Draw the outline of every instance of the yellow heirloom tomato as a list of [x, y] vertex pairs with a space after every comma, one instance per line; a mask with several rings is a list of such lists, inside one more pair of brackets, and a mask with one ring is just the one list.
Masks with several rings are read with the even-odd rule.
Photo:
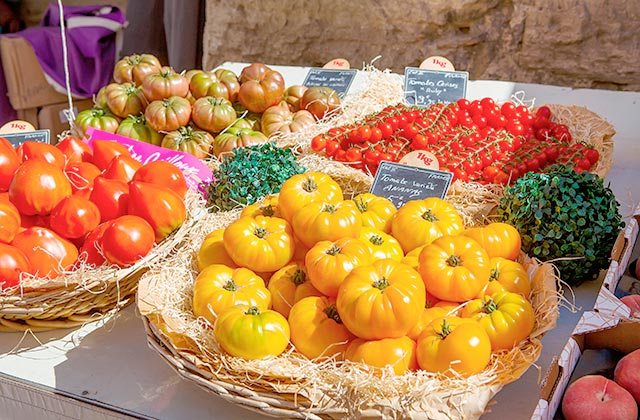
[[278, 195], [269, 195], [262, 200], [246, 207], [242, 211], [240, 217], [244, 217], [246, 216], [253, 217], [258, 216], [277, 217], [281, 217], [280, 210], [278, 204]]
[[292, 224], [293, 229], [298, 239], [307, 247], [312, 247], [318, 242], [327, 240], [332, 241], [347, 237], [358, 237], [359, 233], [362, 228], [362, 222], [361, 217], [353, 201], [346, 200], [335, 204], [324, 202], [313, 202], [299, 209], [293, 217]]
[[453, 206], [442, 199], [432, 197], [427, 199], [410, 201], [403, 205], [395, 215], [392, 221], [392, 234], [401, 244], [404, 252], [408, 252], [416, 248], [430, 243], [441, 236], [460, 234], [463, 230], [463, 223], [462, 219]]
[[396, 338], [406, 335], [415, 325], [418, 321], [426, 302], [426, 294], [424, 284], [418, 272], [406, 265], [392, 260], [376, 260], [372, 265], [356, 267], [346, 278], [340, 287], [337, 299], [337, 308], [343, 322], [351, 332], [360, 338], [371, 340], [386, 338]]
[[473, 239], [463, 236], [443, 236], [425, 247], [419, 255], [419, 271], [425, 284], [427, 291], [439, 299], [452, 302], [463, 302], [475, 298], [487, 285], [490, 273], [490, 260], [485, 251]]
[[293, 217], [301, 208], [310, 203], [320, 201], [335, 204], [343, 200], [343, 194], [339, 185], [328, 175], [318, 172], [310, 172], [296, 175], [295, 175], [283, 183], [279, 195], [279, 206], [283, 218], [290, 222], [292, 221]]
[[359, 338], [352, 341], [347, 349], [345, 358], [350, 361], [355, 362], [364, 363], [374, 367], [383, 368], [387, 366], [392, 366], [393, 370], [396, 375], [402, 375], [409, 371], [417, 369], [416, 354], [416, 343], [408, 337], [405, 336], [397, 338], [388, 338], [368, 341]]
[[343, 359], [348, 343], [353, 337], [347, 328], [343, 325], [333, 301], [326, 297], [313, 296], [304, 298], [297, 302], [291, 310], [289, 318], [291, 333], [291, 340], [297, 351], [309, 359], [326, 358], [336, 355], [338, 360]]
[[193, 307], [194, 315], [204, 317], [213, 324], [217, 316], [225, 310], [236, 305], [243, 305], [256, 306], [262, 309], [269, 309], [271, 300], [270, 294], [264, 285], [263, 279], [247, 268], [232, 268], [221, 265], [215, 264], [205, 268], [198, 276], [195, 281], [193, 295]]
[[491, 344], [487, 334], [480, 324], [470, 319], [455, 317], [445, 317], [433, 320], [425, 329], [418, 339], [416, 353], [420, 368], [429, 372], [437, 372], [444, 373], [451, 369], [463, 376], [469, 376], [480, 372], [485, 369], [491, 358]]
[[390, 235], [376, 229], [368, 227], [363, 227], [360, 233], [359, 238], [366, 243], [375, 259], [392, 259], [396, 261], [400, 261], [403, 259], [404, 255], [402, 248], [397, 240]]
[[386, 198], [369, 193], [364, 193], [355, 197], [353, 200], [362, 217], [363, 226], [373, 228], [387, 233], [391, 233], [391, 221], [397, 210], [391, 201]]
[[300, 300], [309, 296], [320, 296], [321, 294], [311, 283], [308, 278], [304, 267], [297, 263], [293, 263], [284, 267], [273, 274], [268, 285], [272, 300], [272, 308], [286, 317], [288, 317], [292, 306]]
[[531, 283], [527, 272], [522, 265], [514, 261], [499, 257], [495, 257], [490, 259], [491, 270], [489, 279], [489, 283], [484, 291], [481, 295], [492, 295], [497, 292], [501, 291], [505, 291], [522, 294], [527, 299], [531, 290]]
[[270, 310], [262, 310], [257, 307], [240, 305], [227, 310], [220, 315], [215, 325], [214, 331], [216, 340], [222, 349], [232, 356], [251, 360], [280, 355], [287, 347], [290, 339], [290, 330], [286, 319], [280, 313]]
[[223, 239], [224, 229], [217, 229], [206, 236], [200, 248], [197, 257], [198, 267], [201, 272], [206, 267], [215, 264], [220, 264], [235, 268], [236, 265], [227, 252], [224, 246]]
[[510, 349], [528, 337], [533, 330], [535, 323], [535, 316], [532, 306], [522, 295], [508, 292], [497, 292], [495, 294], [471, 301], [461, 311], [462, 317], [475, 319], [486, 331], [491, 342], [492, 350]]
[[316, 244], [306, 255], [305, 264], [309, 278], [314, 287], [325, 295], [335, 297], [341, 284], [346, 277], [355, 267], [360, 266], [367, 265], [373, 262], [373, 258], [366, 244], [360, 240], [355, 238], [343, 238], [334, 242], [328, 241], [323, 241]]
[[223, 236], [225, 248], [229, 255], [238, 266], [245, 267], [257, 272], [275, 272], [290, 262], [294, 254], [294, 239], [290, 225], [283, 219], [273, 217], [257, 216], [253, 217], [242, 217], [227, 227]]
[[516, 260], [520, 254], [521, 242], [521, 238], [519, 232], [512, 226], [505, 223], [492, 223], [483, 227], [471, 228], [465, 230], [463, 234], [477, 241], [487, 252], [490, 258], [500, 257], [512, 260]]

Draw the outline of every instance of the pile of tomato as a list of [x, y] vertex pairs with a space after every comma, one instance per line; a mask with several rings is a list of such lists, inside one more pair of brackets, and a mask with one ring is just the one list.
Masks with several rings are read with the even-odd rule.
[[516, 229], [507, 224], [495, 223], [483, 227], [465, 229], [461, 217], [449, 203], [438, 198], [410, 201], [397, 210], [388, 199], [366, 193], [346, 201], [338, 184], [325, 174], [313, 172], [294, 176], [284, 183], [280, 193], [244, 209], [240, 217], [226, 228], [211, 232], [204, 240], [198, 254], [199, 273], [193, 286], [193, 313], [210, 321], [219, 346], [231, 356], [254, 359], [280, 355], [292, 344], [295, 351], [311, 360], [320, 361], [330, 358], [368, 364], [376, 368], [390, 366], [397, 375], [419, 369], [434, 372], [445, 372], [451, 369], [462, 375], [472, 375], [486, 368], [493, 352], [512, 348], [528, 338], [535, 324], [535, 314], [528, 299], [531, 291], [530, 279], [524, 267], [516, 261], [520, 253], [520, 236]]
[[554, 122], [550, 108], [543, 105], [533, 113], [527, 107], [508, 102], [499, 105], [490, 98], [479, 100], [470, 101], [463, 99], [451, 104], [435, 104], [427, 108], [410, 107], [403, 105], [390, 106], [351, 125], [333, 128], [313, 138], [311, 144], [312, 149], [334, 159], [375, 174], [381, 161], [399, 161], [410, 151], [423, 150], [433, 153], [437, 159], [441, 170], [453, 172], [455, 180], [504, 184], [515, 180], [530, 171], [540, 171], [555, 163], [571, 164], [579, 171], [593, 170], [599, 159], [599, 151], [585, 144], [576, 144], [567, 126]]
[[77, 138], [68, 136], [56, 145], [27, 141], [15, 149], [5, 138], [0, 138], [0, 290], [18, 286], [26, 274], [42, 278], [55, 278], [82, 265], [97, 266], [107, 264], [122, 267], [129, 266], [148, 254], [154, 246], [182, 224], [186, 217], [185, 196], [188, 187], [182, 172], [168, 162], [154, 162], [143, 165], [133, 158], [126, 147], [116, 142], [96, 140], [91, 147]]

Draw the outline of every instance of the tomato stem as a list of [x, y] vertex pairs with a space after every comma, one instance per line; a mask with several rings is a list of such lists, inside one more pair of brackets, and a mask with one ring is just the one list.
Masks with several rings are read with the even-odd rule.
[[297, 286], [298, 286], [306, 282], [306, 276], [305, 272], [301, 269], [298, 268], [295, 272], [292, 277], [292, 282]]
[[250, 306], [245, 312], [246, 315], [260, 315], [261, 313], [260, 309], [259, 308], [255, 306]]
[[383, 277], [381, 279], [373, 283], [372, 286], [381, 290], [382, 291], [383, 290], [390, 285], [387, 279]]
[[498, 279], [500, 275], [499, 269], [493, 268], [490, 273], [489, 281], [494, 281]]
[[368, 203], [366, 202], [361, 197], [359, 198], [354, 199], [354, 201], [358, 210], [362, 213], [363, 213], [367, 212], [368, 208]]
[[459, 256], [455, 255], [451, 255], [446, 261], [448, 265], [452, 267], [456, 267], [460, 265], [462, 262], [461, 258]]
[[307, 192], [307, 193], [311, 193], [317, 190], [318, 186], [316, 182], [311, 178], [306, 178], [302, 185], [303, 190]]
[[270, 204], [269, 205], [263, 206], [260, 207], [260, 210], [263, 215], [268, 217], [272, 217], [275, 215], [275, 211], [274, 207]]
[[370, 242], [374, 245], [381, 245], [384, 243], [384, 239], [381, 236], [373, 234], [369, 239]]
[[335, 205], [331, 204], [324, 204], [322, 210], [324, 212], [326, 212], [332, 214], [336, 212], [337, 211], [337, 207]]
[[451, 332], [451, 327], [446, 318], [442, 320], [441, 331], [439, 334], [442, 339], [445, 339]]
[[335, 304], [333, 304], [325, 308], [324, 312], [327, 316], [329, 318], [333, 320], [338, 324], [342, 324], [342, 321], [339, 315], [337, 308]]
[[341, 252], [341, 248], [338, 245], [334, 244], [326, 251], [326, 254], [333, 256], [334, 256]]
[[484, 303], [483, 308], [483, 312], [490, 314], [495, 311], [497, 310], [497, 305], [494, 300], [490, 297], [489, 297], [487, 301]]
[[265, 228], [259, 227], [257, 227], [254, 232], [254, 235], [261, 239], [265, 237], [266, 236], [268, 232]]
[[226, 291], [234, 292], [238, 290], [237, 284], [231, 279], [223, 286], [223, 289], [228, 290]]
[[430, 222], [435, 222], [439, 220], [432, 211], [431, 209], [427, 209], [421, 216], [424, 220], [426, 220]]

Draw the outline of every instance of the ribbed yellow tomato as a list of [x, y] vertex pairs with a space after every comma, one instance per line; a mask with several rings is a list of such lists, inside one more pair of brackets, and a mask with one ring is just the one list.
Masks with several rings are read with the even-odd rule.
[[511, 225], [504, 223], [492, 223], [483, 227], [466, 229], [463, 234], [472, 238], [478, 242], [487, 252], [490, 258], [500, 257], [512, 260], [516, 260], [520, 254], [521, 242], [521, 238], [519, 232]]
[[531, 305], [521, 294], [506, 292], [497, 292], [495, 294], [471, 301], [461, 311], [462, 317], [475, 319], [486, 331], [490, 339], [492, 350], [511, 349], [531, 334], [535, 324], [535, 315]]
[[213, 231], [206, 236], [200, 248], [197, 257], [198, 267], [201, 272], [206, 267], [215, 264], [222, 264], [235, 269], [236, 265], [228, 254], [224, 246], [223, 239], [224, 229], [218, 229]]
[[361, 216], [352, 200], [346, 200], [335, 204], [323, 202], [314, 202], [308, 204], [297, 211], [292, 220], [292, 226], [297, 238], [307, 247], [313, 247], [317, 242], [324, 241], [333, 241], [347, 237], [358, 237], [362, 226]]
[[291, 332], [291, 340], [297, 351], [309, 359], [326, 358], [336, 356], [337, 360], [342, 360], [349, 341], [354, 338], [343, 324], [339, 316], [334, 302], [328, 298], [315, 296], [305, 298], [296, 303], [291, 310], [289, 317], [289, 321]]
[[335, 204], [343, 200], [343, 196], [341, 188], [330, 176], [319, 172], [310, 172], [296, 175], [295, 175], [283, 183], [279, 195], [279, 205], [283, 218], [290, 222], [299, 209], [310, 203], [320, 201]]
[[400, 243], [404, 251], [408, 252], [420, 246], [425, 245], [444, 235], [457, 235], [463, 231], [463, 223], [462, 219], [454, 207], [442, 199], [432, 197], [428, 199], [409, 201], [400, 208], [392, 220], [392, 234]]
[[266, 288], [262, 279], [249, 269], [243, 268], [232, 269], [223, 265], [214, 264], [207, 267], [196, 278], [193, 289], [193, 313], [198, 317], [202, 316], [213, 324], [219, 314], [227, 309], [236, 305], [243, 305], [256, 306], [262, 309], [269, 309], [271, 300], [270, 293]]
[[363, 226], [373, 228], [387, 233], [391, 233], [391, 221], [397, 210], [391, 201], [386, 198], [369, 193], [364, 193], [357, 196], [353, 199], [359, 212], [361, 213]]
[[487, 285], [490, 273], [490, 261], [488, 256], [478, 243], [472, 239], [465, 236], [444, 236], [427, 245], [422, 251], [419, 257], [419, 271], [425, 284], [427, 291], [439, 299], [454, 302], [463, 302], [475, 298]]
[[384, 368], [390, 365], [396, 375], [403, 375], [409, 371], [417, 369], [416, 354], [416, 343], [408, 337], [405, 336], [397, 338], [390, 338], [369, 341], [361, 339], [356, 339], [351, 342], [346, 351], [346, 359], [355, 362], [364, 363], [374, 367]]
[[424, 309], [418, 321], [414, 326], [407, 334], [408, 337], [417, 342], [417, 340], [426, 327], [430, 325], [433, 320], [444, 317], [449, 315], [450, 309], [443, 307], [432, 307]]
[[531, 283], [527, 272], [522, 265], [514, 261], [499, 257], [490, 258], [491, 269], [489, 283], [481, 295], [492, 295], [497, 292], [501, 291], [505, 291], [522, 294], [527, 299], [531, 290]]
[[280, 210], [278, 204], [278, 195], [269, 195], [262, 200], [256, 203], [250, 205], [244, 208], [241, 213], [240, 217], [244, 217], [247, 216], [251, 217], [260, 216], [277, 217], [281, 217]]
[[390, 235], [376, 229], [368, 227], [363, 227], [360, 233], [359, 238], [365, 243], [366, 243], [375, 259], [392, 259], [396, 261], [400, 261], [403, 259], [404, 255], [402, 248], [397, 240]]
[[406, 335], [418, 321], [426, 302], [426, 294], [424, 284], [417, 271], [404, 264], [391, 260], [376, 260], [373, 264], [355, 268], [345, 279], [338, 292], [337, 303], [337, 308], [343, 322], [351, 332], [360, 338], [371, 340], [386, 338], [396, 338]]
[[348, 274], [356, 267], [370, 264], [374, 260], [367, 245], [360, 240], [355, 238], [343, 238], [334, 242], [328, 241], [323, 241], [318, 243], [306, 253], [305, 264], [309, 278], [314, 287], [325, 295], [335, 297], [341, 284]]
[[290, 330], [286, 319], [280, 313], [270, 310], [262, 310], [254, 306], [237, 306], [227, 310], [220, 315], [215, 325], [215, 338], [223, 350], [232, 356], [251, 360], [280, 355], [287, 347], [290, 339]]
[[312, 285], [307, 276], [305, 268], [301, 265], [297, 263], [292, 263], [279, 270], [272, 275], [268, 285], [272, 300], [272, 308], [286, 317], [288, 317], [292, 306], [300, 300], [309, 296], [321, 296], [321, 293]]
[[417, 270], [418, 269], [419, 261], [419, 256], [422, 250], [426, 245], [424, 245], [417, 248], [416, 248], [409, 252], [402, 258], [401, 262], [408, 265]]
[[275, 272], [290, 262], [294, 254], [294, 244], [293, 233], [289, 223], [282, 219], [274, 217], [257, 216], [255, 217], [243, 217], [234, 222], [226, 228], [223, 237], [225, 248], [229, 255], [238, 266], [245, 267], [258, 272]]
[[491, 358], [491, 345], [488, 335], [479, 323], [470, 319], [455, 317], [445, 317], [433, 320], [425, 329], [418, 339], [416, 352], [418, 364], [420, 368], [429, 372], [447, 372], [451, 369], [461, 375], [468, 376], [478, 373], [485, 369]]

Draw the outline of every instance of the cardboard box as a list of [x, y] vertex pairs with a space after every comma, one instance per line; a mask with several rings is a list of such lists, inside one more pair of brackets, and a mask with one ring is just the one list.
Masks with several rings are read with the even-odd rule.
[[[640, 321], [613, 319], [594, 312], [585, 312], [559, 357], [553, 361], [542, 383], [541, 398], [535, 411], [531, 418], [537, 420], [552, 420], [561, 406], [562, 399], [565, 391], [571, 381], [574, 372], [584, 354], [585, 350], [604, 349], [609, 349], [626, 354], [640, 348]], [[592, 372], [580, 372], [580, 376], [590, 373], [595, 373], [600, 366], [589, 366]]]
[[[38, 128], [43, 129], [50, 129], [51, 133], [51, 144], [57, 144], [57, 136], [64, 131], [69, 129], [69, 125], [64, 111], [68, 109], [68, 105], [66, 101], [63, 103], [44, 106], [38, 110], [37, 116]], [[93, 106], [93, 102], [90, 98], [85, 100], [74, 100], [74, 114], [77, 115], [81, 111], [91, 108]]]

